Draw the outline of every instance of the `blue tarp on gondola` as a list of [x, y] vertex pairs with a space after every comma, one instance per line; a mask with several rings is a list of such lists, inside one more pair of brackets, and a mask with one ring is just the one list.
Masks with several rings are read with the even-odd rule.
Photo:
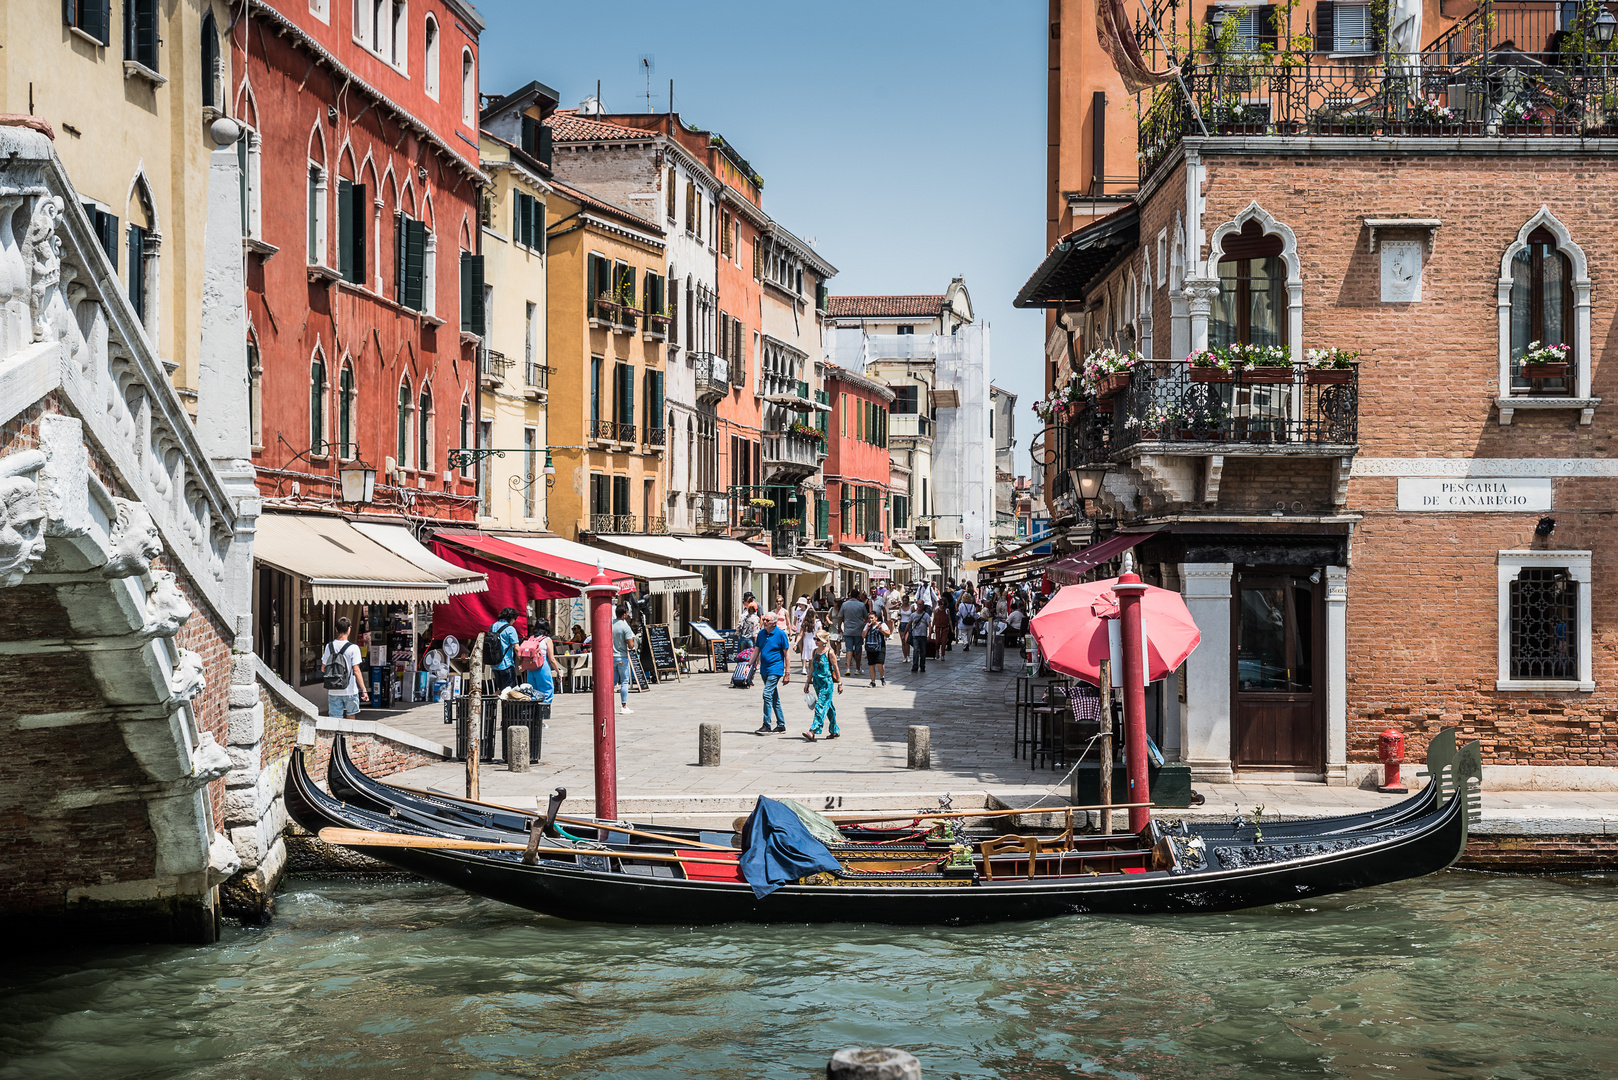
[[843, 868], [826, 846], [810, 834], [798, 816], [783, 803], [761, 796], [743, 828], [743, 847], [740, 862], [741, 872], [758, 899], [765, 897], [782, 885], [821, 871], [837, 872]]

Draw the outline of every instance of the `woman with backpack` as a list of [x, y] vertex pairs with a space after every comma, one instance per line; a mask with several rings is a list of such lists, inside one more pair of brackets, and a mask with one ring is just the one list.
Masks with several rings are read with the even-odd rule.
[[544, 619], [536, 619], [534, 628], [536, 633], [517, 648], [518, 664], [526, 682], [535, 692], [535, 700], [547, 705], [553, 703], [555, 684], [554, 673], [560, 673], [559, 663], [555, 657], [549, 621]]

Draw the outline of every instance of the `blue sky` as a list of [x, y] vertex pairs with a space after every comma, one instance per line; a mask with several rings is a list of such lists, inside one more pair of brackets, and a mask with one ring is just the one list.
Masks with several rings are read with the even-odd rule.
[[963, 273], [980, 317], [992, 324], [993, 381], [1019, 395], [1018, 457], [1026, 451], [1031, 402], [1043, 393], [1041, 369], [1043, 322], [1040, 313], [1015, 310], [1010, 301], [1044, 254], [1046, 4], [1038, 0], [984, 3], [826, 0], [813, 4], [622, 0], [558, 3], [548, 0], [474, 0], [489, 25], [482, 38], [481, 90], [496, 95], [537, 79], [559, 90], [564, 107], [576, 106], [601, 80], [603, 101], [611, 111], [645, 111], [647, 83], [639, 57], [653, 56], [652, 108], [665, 110], [672, 77], [676, 108], [686, 120], [723, 134], [763, 175], [765, 209], [839, 268], [833, 293], [941, 293], [952, 276]]

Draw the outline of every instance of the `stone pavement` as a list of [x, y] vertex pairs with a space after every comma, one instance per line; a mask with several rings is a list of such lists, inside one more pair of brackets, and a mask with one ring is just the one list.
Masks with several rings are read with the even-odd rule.
[[[936, 797], [949, 792], [957, 808], [1027, 805], [1056, 788], [1064, 770], [1034, 769], [1012, 755], [1012, 723], [1016, 675], [986, 672], [983, 651], [955, 651], [922, 674], [891, 664], [888, 685], [871, 688], [865, 678], [849, 677], [837, 702], [842, 738], [810, 744], [800, 738], [810, 719], [798, 674], [782, 695], [789, 733], [760, 737], [761, 689], [731, 690], [728, 673], [694, 675], [630, 695], [631, 714], [617, 719], [619, 813], [645, 820], [724, 818], [748, 811], [758, 794], [796, 798], [820, 809], [908, 809], [935, 804]], [[570, 791], [566, 812], [589, 813], [593, 808], [593, 749], [590, 738], [590, 694], [558, 694], [542, 746], [542, 762], [525, 773], [509, 773], [502, 764], [484, 764], [481, 773], [482, 798], [528, 809], [559, 785]], [[1483, 826], [1513, 832], [1618, 834], [1618, 792], [1486, 791]], [[1266, 816], [1295, 817], [1341, 814], [1386, 804], [1400, 798], [1366, 790], [1313, 783], [1196, 784], [1207, 801], [1199, 811], [1168, 811], [1170, 817], [1228, 817], [1234, 808], [1266, 807]], [[439, 742], [453, 742], [452, 729], [443, 723], [441, 704], [392, 713], [368, 712], [361, 715]], [[459, 795], [464, 792], [464, 763], [445, 761], [388, 778], [399, 783]], [[907, 726], [921, 723], [931, 727], [932, 767], [926, 771], [906, 768]], [[697, 766], [698, 724], [706, 719], [722, 722], [722, 765]], [[1065, 786], [1043, 804], [1064, 805]]]

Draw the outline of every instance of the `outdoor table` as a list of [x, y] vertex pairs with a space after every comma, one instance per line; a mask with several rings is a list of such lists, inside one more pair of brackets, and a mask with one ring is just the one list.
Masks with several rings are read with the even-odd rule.
[[557, 659], [564, 669], [563, 676], [567, 686], [566, 693], [579, 693], [579, 682], [581, 678], [587, 681], [591, 678], [589, 667], [592, 657], [590, 653], [582, 652], [578, 653], [557, 653]]

